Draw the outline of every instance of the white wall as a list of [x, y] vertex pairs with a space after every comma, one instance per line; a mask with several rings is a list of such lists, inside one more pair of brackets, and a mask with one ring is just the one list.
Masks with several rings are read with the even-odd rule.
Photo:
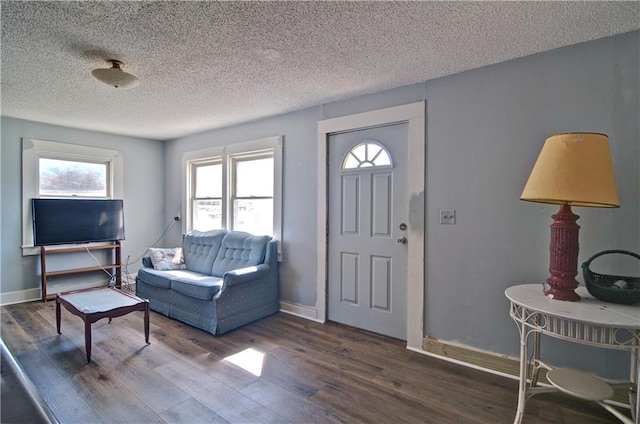
[[[123, 262], [130, 255], [132, 259], [144, 253], [149, 245], [159, 236], [165, 226], [163, 205], [164, 199], [164, 151], [162, 142], [150, 140], [74, 129], [5, 117], [1, 117], [1, 181], [0, 226], [2, 237], [0, 241], [1, 269], [0, 291], [3, 295], [3, 300], [12, 297], [6, 294], [40, 288], [39, 263], [39, 256], [22, 256], [21, 212], [22, 146], [22, 138], [31, 138], [109, 148], [121, 151], [124, 163], [124, 198], [126, 239], [123, 243]], [[140, 263], [128, 267], [130, 272], [136, 272]]]

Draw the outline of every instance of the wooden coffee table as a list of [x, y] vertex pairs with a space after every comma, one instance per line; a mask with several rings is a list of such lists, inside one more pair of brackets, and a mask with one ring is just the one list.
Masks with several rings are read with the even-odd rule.
[[148, 300], [140, 298], [134, 295], [112, 287], [101, 287], [90, 289], [80, 290], [64, 293], [57, 293], [56, 298], [56, 318], [57, 332], [61, 335], [61, 304], [72, 314], [80, 317], [85, 322], [85, 342], [87, 362], [90, 362], [91, 352], [91, 324], [103, 318], [109, 318], [110, 323], [112, 318], [125, 315], [134, 311], [144, 311], [144, 324], [145, 342], [149, 345], [149, 304]]

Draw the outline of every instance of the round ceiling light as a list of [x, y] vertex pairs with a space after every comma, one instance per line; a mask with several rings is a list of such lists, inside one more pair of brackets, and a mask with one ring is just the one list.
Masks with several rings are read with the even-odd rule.
[[139, 81], [137, 77], [122, 70], [123, 63], [117, 60], [111, 59], [107, 61], [112, 64], [112, 68], [100, 68], [92, 70], [92, 75], [98, 80], [115, 88], [120, 88], [125, 89], [134, 87], [138, 85]]

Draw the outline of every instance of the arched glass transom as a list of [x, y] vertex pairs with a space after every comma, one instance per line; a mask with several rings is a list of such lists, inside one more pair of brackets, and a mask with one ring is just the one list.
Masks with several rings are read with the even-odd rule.
[[392, 162], [391, 157], [386, 148], [376, 141], [368, 140], [370, 141], [364, 141], [351, 148], [346, 154], [342, 163], [342, 170], [348, 170], [369, 167], [392, 167]]

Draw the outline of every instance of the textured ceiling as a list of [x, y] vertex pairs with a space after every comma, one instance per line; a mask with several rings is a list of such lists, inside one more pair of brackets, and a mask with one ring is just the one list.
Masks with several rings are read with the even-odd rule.
[[[306, 2], [83, 1], [1, 1], [1, 115], [85, 129], [164, 140], [422, 81], [568, 45], [640, 29], [640, 2]], [[106, 59], [122, 60], [125, 70], [138, 76], [141, 85], [129, 90], [117, 90], [92, 79], [91, 69], [108, 66]]]

